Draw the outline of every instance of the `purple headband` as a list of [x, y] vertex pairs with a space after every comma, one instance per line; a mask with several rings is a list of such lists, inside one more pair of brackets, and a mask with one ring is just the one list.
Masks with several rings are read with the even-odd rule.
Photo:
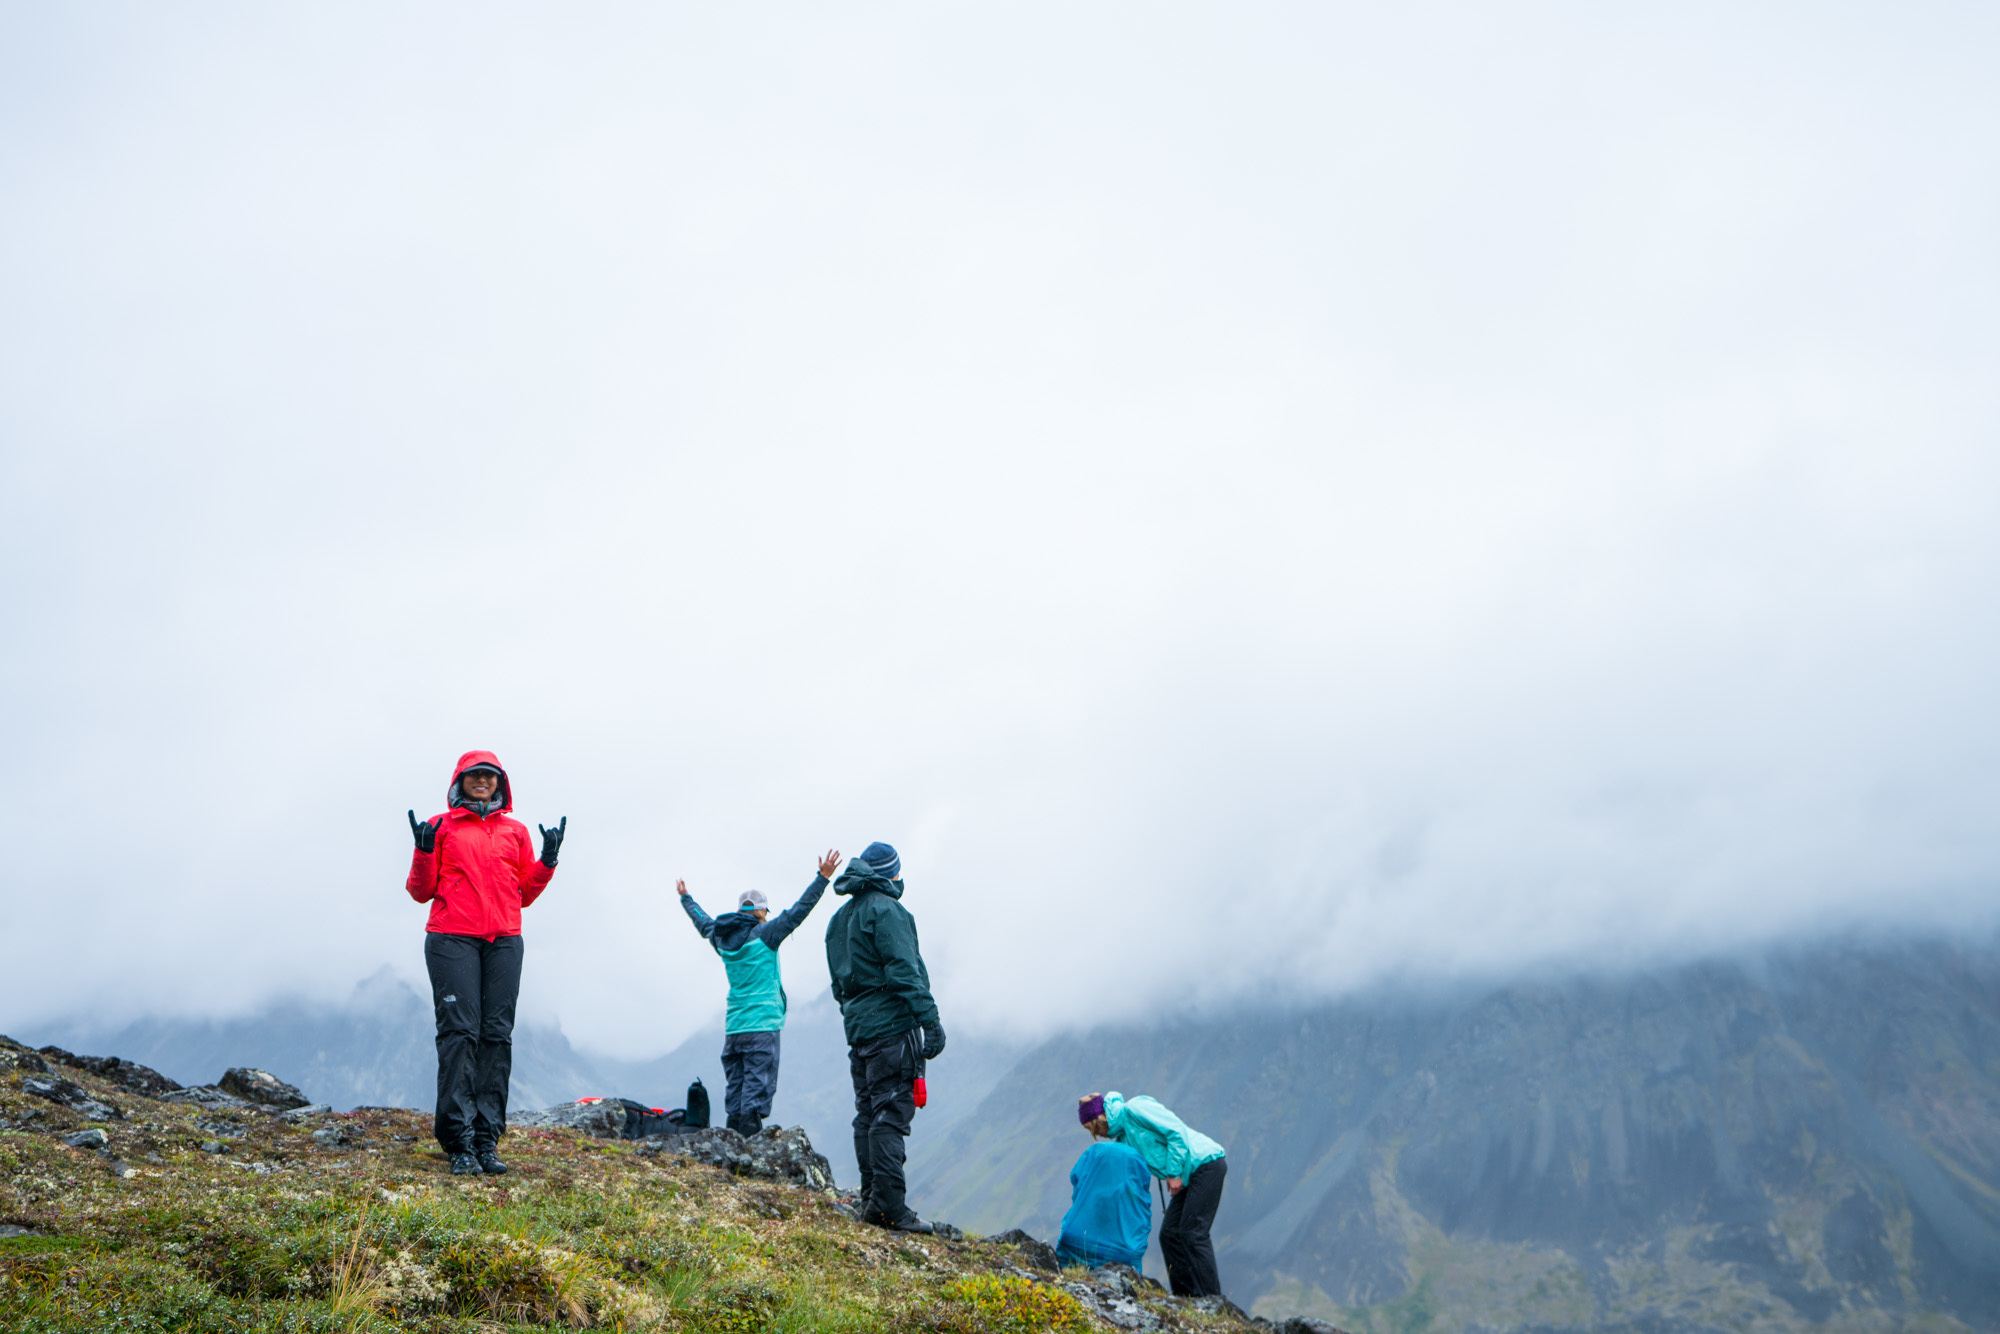
[[1105, 1114], [1105, 1099], [1101, 1094], [1079, 1101], [1079, 1124], [1087, 1125]]

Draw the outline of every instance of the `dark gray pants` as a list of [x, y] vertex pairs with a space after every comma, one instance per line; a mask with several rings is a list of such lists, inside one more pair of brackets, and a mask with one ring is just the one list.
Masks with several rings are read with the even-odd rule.
[[490, 942], [477, 937], [431, 933], [426, 936], [425, 957], [433, 992], [438, 1070], [434, 1134], [447, 1153], [492, 1150], [504, 1132], [511, 1065], [511, 1038], [523, 960], [522, 937], [505, 935]]
[[1196, 1169], [1167, 1206], [1159, 1239], [1168, 1274], [1171, 1293], [1176, 1296], [1221, 1295], [1221, 1289], [1210, 1232], [1218, 1207], [1226, 1173], [1226, 1159], [1216, 1159]]
[[727, 1033], [721, 1059], [725, 1077], [725, 1109], [727, 1126], [744, 1134], [756, 1134], [770, 1113], [777, 1083], [780, 1053], [780, 1031]]
[[920, 1065], [921, 1029], [868, 1040], [850, 1047], [850, 1070], [855, 1095], [854, 1144], [860, 1175], [863, 1212], [893, 1221], [906, 1213], [905, 1144], [915, 1112], [913, 1083]]

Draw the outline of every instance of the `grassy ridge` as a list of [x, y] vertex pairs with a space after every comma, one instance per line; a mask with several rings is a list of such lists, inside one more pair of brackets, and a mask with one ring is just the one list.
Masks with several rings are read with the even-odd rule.
[[[435, 1334], [535, 1330], [1018, 1332], [1097, 1329], [1098, 1321], [1062, 1285], [1021, 1276], [1009, 1249], [981, 1242], [901, 1237], [850, 1221], [827, 1194], [736, 1177], [700, 1163], [555, 1129], [516, 1132], [503, 1145], [514, 1171], [503, 1178], [450, 1178], [419, 1113], [376, 1109], [295, 1124], [258, 1112], [229, 1112], [138, 1097], [62, 1070], [128, 1118], [86, 1123], [79, 1113], [23, 1093], [18, 1072], [1, 1076], [0, 1222], [32, 1231], [0, 1239], [0, 1330], [69, 1331], [431, 1331]], [[1189, 1311], [1158, 1299], [1167, 1329], [1247, 1329], [1232, 1317]], [[109, 1135], [104, 1149], [67, 1147], [62, 1137], [90, 1123]]]

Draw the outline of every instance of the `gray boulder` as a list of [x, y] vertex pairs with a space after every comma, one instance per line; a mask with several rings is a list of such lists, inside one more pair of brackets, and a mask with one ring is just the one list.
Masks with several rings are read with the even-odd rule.
[[64, 1143], [70, 1147], [86, 1149], [104, 1149], [108, 1142], [108, 1138], [103, 1130], [95, 1128], [89, 1128], [66, 1137]]
[[23, 1091], [77, 1111], [92, 1120], [115, 1120], [124, 1118], [124, 1112], [114, 1105], [99, 1101], [78, 1085], [61, 1077], [52, 1075], [30, 1077], [21, 1081]]
[[533, 1112], [510, 1114], [508, 1120], [509, 1128], [571, 1128], [596, 1137], [615, 1139], [622, 1137], [626, 1113], [620, 1103], [606, 1100], [591, 1103], [573, 1102]]
[[149, 1097], [157, 1097], [182, 1088], [178, 1083], [150, 1068], [115, 1056], [105, 1057], [79, 1056], [53, 1045], [40, 1048], [39, 1055], [72, 1068], [80, 1069], [114, 1083], [130, 1092]]
[[226, 1071], [217, 1084], [220, 1089], [247, 1102], [280, 1109], [302, 1108], [312, 1102], [296, 1087], [261, 1069], [249, 1068], [233, 1068]]
[[729, 1170], [732, 1174], [785, 1182], [818, 1191], [832, 1191], [834, 1181], [828, 1160], [814, 1149], [804, 1129], [796, 1127], [771, 1127], [749, 1137], [724, 1128], [709, 1128], [647, 1138], [640, 1146], [640, 1154], [677, 1154]]
[[1022, 1262], [1031, 1268], [1047, 1272], [1057, 1272], [1062, 1268], [1055, 1248], [1019, 1228], [1015, 1228], [986, 1239], [992, 1243], [1013, 1248]]

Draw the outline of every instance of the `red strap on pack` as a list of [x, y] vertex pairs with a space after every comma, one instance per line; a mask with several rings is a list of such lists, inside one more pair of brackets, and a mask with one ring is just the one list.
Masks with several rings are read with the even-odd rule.
[[925, 1078], [920, 1075], [913, 1080], [913, 1095], [914, 1105], [919, 1108], [927, 1106], [927, 1087]]

